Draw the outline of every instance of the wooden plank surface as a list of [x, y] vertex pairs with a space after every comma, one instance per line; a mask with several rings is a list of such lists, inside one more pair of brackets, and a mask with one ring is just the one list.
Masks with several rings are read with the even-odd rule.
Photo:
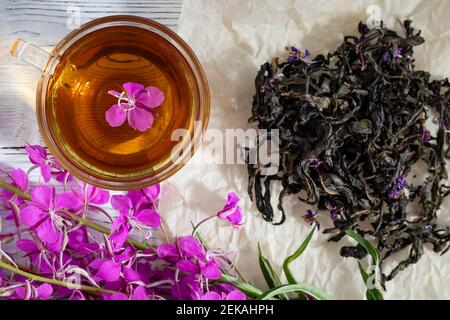
[[120, 14], [131, 14], [151, 18], [170, 27], [176, 31], [177, 23], [182, 8], [182, 0], [18, 0], [0, 0], [0, 163], [20, 167], [25, 160], [23, 149], [24, 143], [39, 143], [41, 140], [36, 119], [35, 108], [35, 94], [39, 71], [18, 61], [10, 55], [9, 48], [15, 39], [20, 38], [31, 42], [45, 49], [49, 50], [71, 31], [72, 26], [78, 22], [76, 15], [79, 11], [79, 22], [82, 24], [99, 17]]

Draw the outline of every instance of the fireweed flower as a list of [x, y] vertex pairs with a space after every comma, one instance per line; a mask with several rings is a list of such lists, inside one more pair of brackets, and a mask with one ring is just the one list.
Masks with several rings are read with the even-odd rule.
[[104, 294], [103, 297], [106, 300], [149, 300], [148, 293], [145, 287], [143, 286], [138, 286], [134, 289], [131, 289], [131, 294], [127, 295], [123, 293], [116, 293], [111, 295], [109, 294]]
[[318, 168], [324, 164], [324, 160], [323, 162], [320, 158], [316, 157], [313, 157], [315, 158], [312, 158], [309, 164], [310, 168], [317, 170]]
[[[30, 185], [28, 178], [26, 174], [23, 170], [19, 169], [14, 169], [9, 175], [11, 181], [11, 185], [26, 193], [29, 191]], [[10, 208], [9, 201], [13, 201], [19, 207], [24, 201], [24, 199], [16, 195], [12, 192], [6, 189], [2, 189], [0, 192], [0, 197], [4, 205], [8, 208]]]
[[45, 148], [39, 145], [26, 145], [25, 148], [30, 160], [35, 166], [40, 168], [41, 174], [45, 182], [49, 182], [53, 174], [59, 182], [68, 181], [71, 179], [71, 175], [66, 171], [62, 167], [59, 163], [53, 156], [49, 156]]
[[393, 57], [393, 60], [396, 61], [402, 58], [403, 58], [403, 48], [396, 48], [393, 53], [392, 55], [390, 51], [386, 51], [383, 55], [383, 61], [386, 62], [392, 57]]
[[290, 63], [301, 60], [304, 61], [304, 59], [305, 59], [311, 55], [310, 51], [307, 49], [306, 48], [304, 52], [295, 47], [291, 47], [290, 50], [288, 60]]
[[199, 222], [194, 228], [192, 234], [195, 235], [201, 226], [207, 222], [217, 218], [222, 219], [230, 223], [233, 227], [237, 228], [242, 225], [243, 215], [242, 210], [238, 203], [240, 200], [239, 196], [236, 193], [232, 192], [228, 194], [226, 203], [222, 210], [219, 211], [216, 215], [210, 216]]
[[395, 181], [394, 184], [388, 193], [388, 197], [391, 199], [396, 199], [403, 195], [405, 191], [406, 180], [403, 176], [399, 176]]
[[399, 59], [403, 58], [403, 48], [397, 48], [394, 53], [394, 57], [395, 59]]
[[51, 298], [53, 293], [53, 289], [51, 285], [46, 283], [39, 285], [30, 283], [25, 281], [24, 285], [19, 287], [15, 289], [15, 294], [10, 298], [21, 300], [47, 300]]
[[241, 300], [246, 300], [246, 296], [240, 291], [238, 290], [234, 290], [227, 294], [223, 292], [220, 293], [215, 291], [210, 291], [204, 294], [201, 298], [201, 300], [236, 300], [234, 301]]
[[[159, 185], [135, 191], [129, 191], [126, 196], [115, 196], [110, 198], [108, 191], [80, 182], [72, 187], [71, 192], [57, 193], [54, 187], [40, 185], [30, 188], [26, 173], [16, 169], [10, 175], [10, 184], [31, 195], [31, 200], [24, 200], [10, 193], [0, 191], [1, 201], [12, 201], [19, 209], [19, 221], [28, 229], [20, 228], [22, 233], [1, 234], [0, 239], [14, 239], [17, 250], [14, 257], [20, 258], [21, 265], [32, 273], [48, 279], [110, 290], [118, 293], [110, 295], [106, 294], [102, 296], [79, 289], [35, 281], [16, 274], [4, 278], [0, 269], [0, 286], [3, 290], [0, 295], [14, 299], [53, 299], [57, 298], [74, 300], [95, 299], [115, 300], [182, 299], [206, 299], [241, 300], [247, 297], [233, 285], [221, 283], [222, 274], [230, 272], [235, 275], [232, 264], [228, 258], [230, 252], [226, 252], [208, 249], [196, 238], [192, 236], [177, 237], [174, 242], [159, 245], [147, 250], [139, 250], [125, 242], [131, 229], [141, 230], [145, 227], [155, 228], [160, 225], [160, 218], [157, 210], [160, 193]], [[99, 241], [99, 234], [104, 232], [69, 216], [83, 212], [84, 221], [88, 221], [96, 208], [104, 210], [100, 207], [110, 202], [120, 215], [113, 222], [111, 235], [103, 235], [104, 242]], [[234, 193], [230, 193], [222, 210], [211, 217], [215, 219], [221, 219], [235, 227], [241, 225], [243, 217], [238, 195]], [[36, 168], [40, 167], [44, 174], [50, 172], [49, 179], [61, 170], [41, 146], [33, 147], [29, 146]]]
[[81, 227], [68, 233], [68, 247], [76, 251], [77, 252], [85, 255], [95, 253], [99, 250], [99, 244], [95, 242], [89, 242], [89, 235], [86, 227]]
[[118, 98], [118, 103], [114, 105], [108, 110], [106, 112], [105, 116], [106, 120], [110, 126], [115, 127], [121, 126], [127, 119], [130, 126], [139, 131], [144, 132], [152, 126], [154, 119], [153, 110], [161, 105], [165, 99], [163, 93], [160, 89], [151, 86], [145, 88], [142, 84], [136, 83], [128, 82], [122, 85], [124, 90], [122, 93], [112, 90], [107, 93], [117, 98]]
[[240, 200], [239, 196], [236, 193], [232, 192], [227, 194], [227, 201], [223, 209], [217, 213], [217, 217], [221, 219], [227, 220], [232, 226], [237, 228], [238, 227], [242, 224], [243, 215], [242, 210], [238, 203]]
[[132, 228], [135, 228], [139, 230], [144, 230], [145, 227], [156, 228], [161, 225], [161, 220], [159, 214], [154, 210], [141, 207], [140, 203], [134, 204], [128, 196], [120, 195], [114, 195], [111, 199], [111, 203], [114, 209], [116, 209], [120, 214], [114, 221], [112, 225], [110, 239], [113, 243], [114, 248], [118, 248], [122, 247], [128, 236], [128, 235]]
[[158, 201], [160, 196], [160, 184], [155, 185], [138, 190], [134, 190], [128, 191], [127, 195], [131, 200], [134, 206], [138, 206], [149, 209], [157, 210]]
[[70, 223], [61, 216], [63, 209], [72, 210], [80, 207], [81, 205], [80, 201], [70, 192], [63, 193], [56, 195], [55, 188], [44, 186], [36, 186], [31, 192], [32, 201], [28, 201], [28, 206], [21, 211], [21, 221], [31, 229], [35, 231], [40, 240], [55, 250], [60, 250], [60, 246], [63, 234], [63, 228], [67, 228]]
[[336, 201], [332, 200], [330, 200], [330, 204], [331, 208], [329, 211], [330, 218], [333, 220], [336, 220], [338, 216], [338, 210], [337, 206]]
[[315, 222], [317, 225], [319, 231], [320, 228], [320, 224], [318, 220], [317, 219], [318, 211], [314, 212], [311, 210], [307, 210], [306, 214], [303, 217], [304, 220], [311, 225], [313, 225]]
[[18, 249], [24, 252], [26, 257], [28, 257], [32, 263], [33, 268], [42, 273], [51, 274], [53, 270], [53, 262], [55, 257], [54, 253], [44, 246], [46, 245], [30, 239], [22, 239], [16, 241], [16, 245]]
[[[92, 269], [97, 270], [96, 274], [93, 279], [96, 281], [117, 282], [121, 277], [123, 281], [124, 275], [127, 275], [127, 269], [133, 264], [136, 253], [130, 246], [121, 247], [119, 251], [113, 252], [110, 251], [106, 248], [112, 245], [106, 243], [110, 239], [105, 239], [106, 247], [102, 252], [105, 257], [101, 257], [93, 260], [89, 265]], [[122, 286], [124, 284], [116, 283], [116, 285]]]
[[430, 141], [431, 137], [431, 132], [426, 129], [422, 129], [422, 140], [424, 143], [428, 143]]
[[[6, 216], [6, 219], [9, 220], [13, 218], [15, 219], [16, 226], [19, 226], [20, 220], [19, 222], [20, 211], [19, 207], [24, 203], [24, 199], [10, 191], [6, 189], [0, 190], [0, 199], [3, 204], [11, 213]], [[28, 178], [26, 174], [23, 170], [19, 169], [14, 169], [9, 175], [11, 181], [11, 185], [28, 194], [30, 188], [30, 184]]]
[[179, 299], [202, 299], [204, 286], [210, 281], [216, 280], [220, 278], [222, 274], [221, 268], [224, 264], [219, 260], [220, 254], [206, 250], [200, 242], [194, 236], [184, 236], [176, 239], [175, 244], [163, 244], [158, 246], [157, 250], [157, 254], [159, 258], [175, 266], [175, 272], [173, 275], [173, 284], [171, 290], [172, 295]]
[[87, 184], [81, 181], [78, 186], [73, 189], [73, 194], [78, 198], [80, 202], [86, 206], [93, 205], [102, 205], [107, 204], [110, 198], [110, 195], [108, 191], [92, 185]]

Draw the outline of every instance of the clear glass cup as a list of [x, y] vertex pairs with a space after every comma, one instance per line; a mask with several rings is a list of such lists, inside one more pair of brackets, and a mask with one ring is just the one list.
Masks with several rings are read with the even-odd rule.
[[[49, 53], [37, 47], [26, 41], [19, 39], [14, 42], [11, 48], [12, 55], [40, 69], [41, 75], [38, 84], [36, 100], [36, 108], [37, 118], [41, 134], [45, 143], [49, 150], [65, 169], [81, 180], [104, 188], [116, 190], [127, 190], [138, 189], [158, 183], [168, 178], [181, 169], [186, 162], [191, 158], [200, 144], [208, 123], [210, 107], [210, 98], [207, 80], [199, 61], [191, 49], [178, 35], [168, 28], [152, 20], [140, 17], [120, 15], [122, 16], [111, 16], [94, 20], [82, 26], [68, 35]], [[166, 161], [146, 172], [140, 171], [135, 174], [120, 175], [109, 172], [102, 173], [92, 169], [91, 165], [78, 160], [64, 147], [64, 143], [56, 139], [47, 115], [49, 111], [46, 95], [51, 78], [60, 61], [60, 57], [67, 51], [79, 40], [97, 30], [112, 26], [131, 26], [141, 28], [148, 32], [155, 33], [172, 44], [173, 50], [177, 50], [185, 59], [177, 63], [185, 63], [194, 76], [194, 80], [191, 84], [193, 116], [191, 120], [190, 130], [180, 137], [174, 149], [170, 158]]]

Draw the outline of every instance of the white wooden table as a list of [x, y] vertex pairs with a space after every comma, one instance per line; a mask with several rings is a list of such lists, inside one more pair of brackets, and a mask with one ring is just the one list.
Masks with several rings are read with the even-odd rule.
[[182, 0], [0, 0], [0, 166], [21, 167], [28, 161], [23, 149], [24, 143], [40, 143], [41, 139], [38, 128], [35, 111], [35, 95], [39, 72], [31, 67], [18, 61], [10, 55], [9, 49], [14, 39], [21, 38], [49, 50], [53, 47], [66, 35], [71, 32], [70, 28], [79, 22], [82, 24], [98, 17], [121, 14], [131, 14], [151, 18], [170, 27], [176, 31], [178, 19], [181, 11]]

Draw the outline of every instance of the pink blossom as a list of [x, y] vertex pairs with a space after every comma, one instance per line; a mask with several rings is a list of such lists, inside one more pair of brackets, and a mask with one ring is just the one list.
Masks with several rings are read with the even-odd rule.
[[134, 205], [132, 201], [128, 196], [120, 195], [114, 195], [111, 199], [111, 203], [114, 209], [116, 209], [120, 214], [114, 221], [112, 225], [110, 238], [115, 248], [119, 248], [122, 247], [127, 238], [129, 233], [133, 227], [135, 227], [142, 231], [144, 225], [145, 227], [156, 228], [160, 226], [161, 222], [159, 214], [154, 210], [141, 207], [141, 202]]
[[124, 91], [121, 93], [111, 90], [107, 93], [117, 98], [118, 98], [118, 103], [114, 105], [106, 112], [105, 116], [106, 120], [110, 126], [115, 127], [122, 126], [127, 119], [130, 126], [135, 129], [142, 132], [145, 131], [151, 127], [154, 121], [153, 110], [161, 105], [165, 99], [163, 93], [160, 89], [151, 86], [145, 88], [142, 84], [130, 82], [123, 84]]
[[237, 204], [240, 200], [239, 196], [236, 193], [232, 192], [228, 194], [226, 204], [222, 210], [217, 213], [217, 215], [219, 218], [227, 220], [231, 225], [235, 227], [239, 227], [242, 223], [243, 215], [241, 207]]
[[79, 208], [81, 205], [79, 199], [69, 192], [58, 194], [55, 193], [55, 188], [46, 186], [36, 186], [31, 192], [32, 201], [28, 201], [28, 206], [21, 210], [21, 221], [31, 229], [35, 231], [40, 240], [54, 250], [60, 250], [59, 246], [60, 246], [63, 234], [62, 229], [67, 223], [65, 219], [61, 216], [63, 209], [69, 210]]

